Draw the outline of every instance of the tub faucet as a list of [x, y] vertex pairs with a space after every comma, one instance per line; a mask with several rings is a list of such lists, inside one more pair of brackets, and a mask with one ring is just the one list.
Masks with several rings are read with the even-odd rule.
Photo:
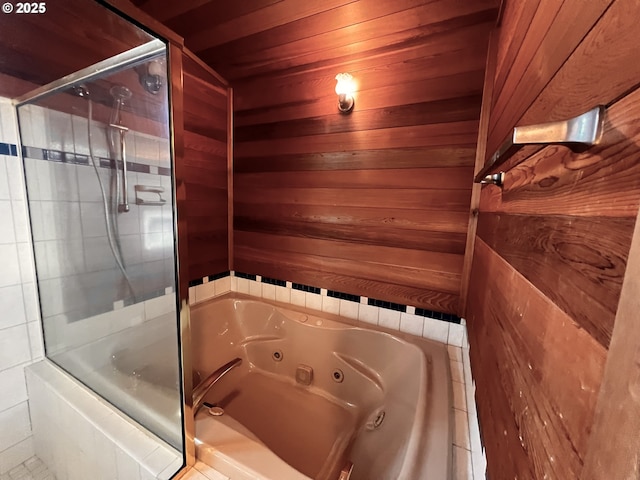
[[220, 367], [211, 374], [193, 390], [193, 407], [194, 417], [202, 405], [206, 395], [213, 386], [216, 383], [230, 371], [236, 367], [240, 366], [242, 363], [242, 359], [238, 357], [233, 360]]

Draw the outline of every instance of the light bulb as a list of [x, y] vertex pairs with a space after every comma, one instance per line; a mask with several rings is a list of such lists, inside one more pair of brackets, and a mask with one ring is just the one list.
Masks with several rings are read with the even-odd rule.
[[338, 73], [335, 78], [337, 82], [335, 89], [336, 94], [341, 95], [352, 95], [355, 90], [354, 85], [353, 77], [348, 73]]

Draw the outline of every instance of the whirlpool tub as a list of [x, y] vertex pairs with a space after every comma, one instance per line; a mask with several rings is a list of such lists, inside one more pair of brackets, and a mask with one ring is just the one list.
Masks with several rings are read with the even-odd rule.
[[[341, 477], [356, 480], [445, 480], [451, 477], [451, 392], [446, 346], [424, 340], [407, 341], [394, 334], [350, 324], [339, 317], [251, 299], [237, 294], [194, 306], [191, 314], [194, 378], [197, 383], [234, 358], [242, 358], [242, 364], [228, 372], [206, 395], [205, 404], [196, 415], [197, 457], [234, 480], [336, 480]], [[349, 477], [345, 473], [351, 464], [353, 469]]]

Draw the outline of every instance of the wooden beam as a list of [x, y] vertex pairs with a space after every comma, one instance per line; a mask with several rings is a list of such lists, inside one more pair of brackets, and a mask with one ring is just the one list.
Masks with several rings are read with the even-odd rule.
[[602, 384], [599, 395], [595, 417], [581, 478], [585, 480], [614, 479], [640, 479], [640, 323], [638, 317], [640, 310], [640, 223], [637, 219], [616, 317]]
[[[481, 108], [479, 128], [474, 171], [474, 178], [484, 166], [491, 108], [493, 95], [494, 76], [496, 68], [496, 54], [498, 34], [495, 30], [490, 36], [489, 40]], [[480, 203], [481, 185], [474, 183], [472, 189], [465, 253], [461, 282], [460, 303], [459, 310], [462, 316], [466, 316], [466, 307], [475, 243], [479, 207]]]

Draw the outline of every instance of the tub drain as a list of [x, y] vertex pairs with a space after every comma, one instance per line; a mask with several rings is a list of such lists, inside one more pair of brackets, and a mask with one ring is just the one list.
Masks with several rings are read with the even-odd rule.
[[334, 381], [338, 383], [342, 383], [344, 379], [344, 373], [339, 369], [335, 369], [332, 373], [332, 377]]
[[283, 357], [283, 355], [282, 351], [278, 350], [273, 352], [272, 357], [274, 361], [278, 362], [282, 361]]

